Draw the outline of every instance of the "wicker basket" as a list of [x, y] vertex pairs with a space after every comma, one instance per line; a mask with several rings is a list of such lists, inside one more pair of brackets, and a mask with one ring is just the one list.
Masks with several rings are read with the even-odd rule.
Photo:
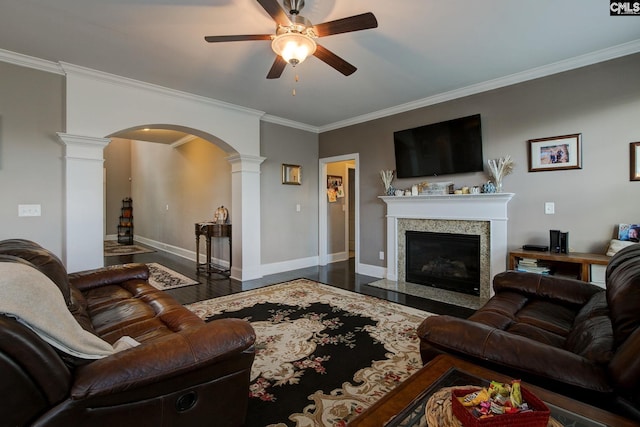
[[511, 426], [526, 427], [546, 427], [549, 420], [550, 412], [547, 406], [537, 397], [523, 387], [521, 388], [523, 399], [533, 411], [510, 414], [503, 414], [485, 418], [477, 418], [472, 414], [470, 409], [462, 405], [458, 398], [466, 395], [476, 390], [474, 389], [454, 389], [451, 394], [452, 404], [452, 411], [455, 417], [466, 427], [482, 427], [486, 426], [497, 427], [507, 427]]

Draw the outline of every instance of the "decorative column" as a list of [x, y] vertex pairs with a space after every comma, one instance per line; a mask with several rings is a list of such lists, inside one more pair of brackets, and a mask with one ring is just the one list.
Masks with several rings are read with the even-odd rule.
[[110, 139], [90, 137], [58, 133], [58, 137], [65, 148], [64, 156], [65, 160], [65, 225], [65, 240], [63, 244], [63, 258], [68, 272], [72, 272], [101, 267], [104, 265], [103, 243], [104, 237], [103, 227], [104, 215], [104, 188], [103, 179], [104, 147], [109, 144]]
[[265, 159], [264, 157], [236, 154], [226, 158], [231, 165], [232, 173], [232, 202], [231, 206], [232, 240], [233, 238], [231, 277], [243, 281], [262, 277], [261, 270], [261, 233], [260, 194], [260, 165]]

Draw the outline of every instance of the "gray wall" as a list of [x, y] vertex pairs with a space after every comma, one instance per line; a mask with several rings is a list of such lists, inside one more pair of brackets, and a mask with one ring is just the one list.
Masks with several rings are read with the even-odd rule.
[[[228, 154], [212, 143], [199, 138], [174, 148], [165, 144], [135, 141], [131, 143], [132, 191], [135, 235], [179, 248], [195, 251], [194, 223], [212, 219], [216, 209], [220, 206], [231, 207], [231, 167], [226, 158]], [[216, 239], [212, 242], [214, 256], [227, 260], [229, 253], [226, 239]], [[205, 246], [201, 241], [201, 252]]]
[[[64, 80], [63, 76], [0, 62], [0, 201], [0, 239], [14, 238], [18, 237], [33, 240], [61, 256], [64, 232], [63, 181], [63, 148], [55, 133], [63, 131], [63, 112]], [[40, 204], [42, 215], [38, 217], [18, 217], [18, 204]]]
[[117, 235], [117, 228], [121, 211], [122, 201], [124, 198], [131, 197], [131, 141], [125, 139], [113, 138], [111, 142], [104, 148], [104, 166], [106, 175], [105, 196], [105, 235]]
[[[261, 166], [261, 255], [263, 265], [317, 256], [318, 250], [318, 134], [266, 122], [261, 122], [261, 156], [267, 157]], [[281, 167], [283, 163], [302, 165], [302, 185], [283, 185]], [[300, 204], [300, 212], [296, 212], [296, 204]]]
[[[489, 159], [511, 154], [516, 164], [515, 172], [504, 179], [504, 191], [516, 193], [509, 206], [509, 245], [511, 250], [527, 243], [548, 244], [548, 229], [558, 229], [569, 232], [570, 246], [573, 251], [604, 252], [617, 223], [639, 222], [640, 218], [640, 182], [629, 182], [629, 142], [640, 141], [639, 113], [640, 109], [640, 85], [636, 82], [640, 65], [640, 53], [611, 61], [499, 89], [320, 134], [320, 158], [360, 152], [361, 238], [361, 263], [384, 267], [384, 261], [378, 261], [378, 251], [385, 250], [385, 205], [376, 197], [384, 193], [379, 173], [380, 169], [395, 169], [393, 143], [394, 131], [478, 113], [482, 115], [484, 158]], [[581, 133], [583, 144], [583, 166], [581, 170], [528, 173], [527, 139]], [[440, 177], [436, 181], [453, 180], [457, 187], [478, 185], [489, 179], [485, 173]], [[555, 202], [556, 215], [544, 215], [544, 204], [548, 201]], [[404, 188], [423, 180], [394, 180], [394, 186]]]

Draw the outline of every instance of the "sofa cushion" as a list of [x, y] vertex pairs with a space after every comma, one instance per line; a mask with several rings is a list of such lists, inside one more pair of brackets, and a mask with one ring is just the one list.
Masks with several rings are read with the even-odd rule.
[[586, 358], [596, 363], [604, 364], [608, 364], [614, 356], [613, 345], [613, 332], [610, 319], [606, 316], [597, 316], [588, 318], [575, 325], [566, 340], [565, 349]]
[[87, 304], [83, 294], [78, 289], [71, 285], [70, 290], [70, 303], [68, 307], [70, 312], [83, 329], [95, 335], [97, 335], [92, 323], [92, 321], [87, 310]]
[[522, 336], [536, 341], [540, 343], [560, 348], [564, 346], [566, 340], [565, 337], [544, 329], [525, 323], [515, 323], [505, 331], [509, 333]]
[[542, 299], [532, 299], [529, 303], [522, 308], [517, 314], [516, 319], [517, 323], [524, 323], [561, 336], [566, 337], [571, 329], [578, 311], [577, 307], [559, 304]]
[[193, 326], [201, 326], [204, 322], [198, 317], [167, 294], [151, 286], [143, 280], [135, 279], [116, 284], [88, 289], [84, 294], [87, 302], [87, 308], [97, 335], [108, 342], [114, 343], [123, 336], [129, 336], [142, 343], [162, 336], [171, 334]]
[[622, 345], [633, 332], [640, 327], [640, 311], [637, 306], [640, 299], [640, 253], [640, 244], [636, 244], [619, 251], [609, 264], [606, 271], [607, 283], [606, 294], [616, 347]]

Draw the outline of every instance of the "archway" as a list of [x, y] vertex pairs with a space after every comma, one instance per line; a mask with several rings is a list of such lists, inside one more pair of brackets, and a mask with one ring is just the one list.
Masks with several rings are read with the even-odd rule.
[[103, 201], [102, 175], [103, 149], [110, 142], [106, 137], [119, 129], [135, 129], [142, 123], [170, 123], [177, 128], [189, 129], [194, 134], [223, 141], [228, 150], [232, 176], [232, 199], [231, 214], [234, 225], [234, 237], [232, 277], [242, 281], [261, 277], [260, 268], [260, 165], [264, 159], [260, 155], [260, 118], [263, 113], [226, 104], [215, 101], [65, 64], [62, 64], [67, 76], [66, 93], [66, 121], [67, 133], [60, 133], [59, 137], [65, 148], [65, 198], [66, 214], [64, 256], [69, 272], [103, 266], [102, 247]]
[[[150, 124], [138, 128], [119, 131], [109, 135], [111, 141], [104, 149], [105, 192], [104, 199], [105, 222], [104, 227], [106, 240], [141, 243], [195, 262], [196, 250], [194, 239], [194, 224], [202, 221], [211, 220], [217, 207], [224, 206], [231, 211], [231, 166], [227, 159], [229, 155], [223, 142], [211, 137], [202, 138], [195, 135], [193, 130], [180, 127]], [[227, 267], [232, 260], [227, 239], [213, 239], [215, 264]], [[132, 198], [133, 215], [131, 219], [121, 218], [124, 198]]]

